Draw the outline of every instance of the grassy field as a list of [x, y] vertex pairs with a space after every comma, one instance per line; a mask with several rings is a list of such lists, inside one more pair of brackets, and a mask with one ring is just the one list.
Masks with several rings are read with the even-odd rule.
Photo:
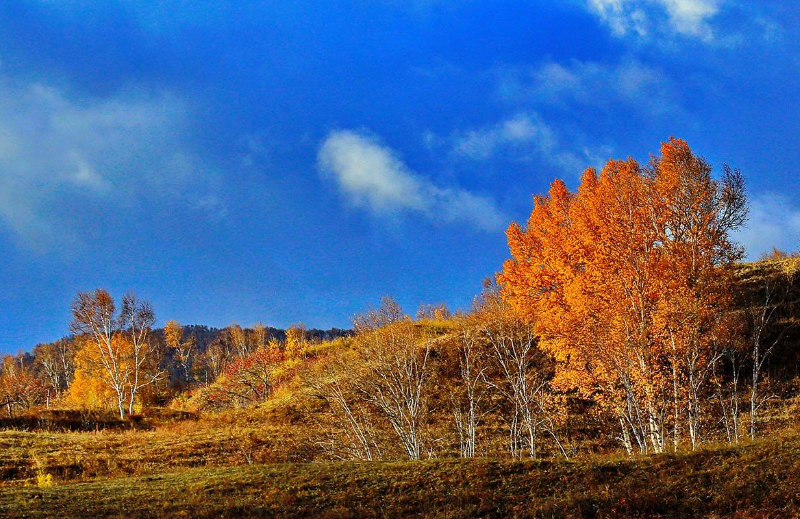
[[796, 431], [733, 447], [712, 447], [701, 452], [633, 459], [591, 456], [577, 461], [547, 461], [439, 460], [420, 462], [340, 462], [256, 464], [231, 467], [181, 469], [166, 473], [55, 485], [51, 487], [9, 486], [0, 488], [0, 516], [5, 517], [335, 517], [540, 517], [800, 517], [800, 434]]

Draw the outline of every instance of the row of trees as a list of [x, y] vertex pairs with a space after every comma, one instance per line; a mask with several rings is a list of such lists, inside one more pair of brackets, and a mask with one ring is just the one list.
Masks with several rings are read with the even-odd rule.
[[57, 401], [60, 405], [99, 408], [113, 407], [121, 419], [147, 403], [182, 394], [200, 392], [214, 406], [242, 405], [267, 398], [269, 373], [284, 360], [298, 357], [306, 346], [310, 335], [341, 334], [339, 330], [308, 332], [301, 323], [285, 331], [268, 328], [258, 323], [248, 330], [236, 324], [218, 331], [195, 327], [185, 327], [176, 321], [168, 321], [162, 330], [154, 330], [155, 314], [151, 305], [132, 294], [125, 294], [118, 305], [107, 291], [98, 289], [92, 292], [78, 293], [72, 304], [71, 337], [47, 344], [37, 345], [32, 352], [4, 358], [0, 372], [0, 407], [10, 417], [32, 407], [49, 405]]
[[303, 325], [295, 325], [286, 330], [284, 341], [273, 337], [268, 340], [259, 332], [264, 329], [256, 327], [251, 335], [257, 340], [252, 348], [243, 349], [236, 352], [227, 352], [216, 342], [206, 353], [221, 365], [213, 383], [205, 386], [196, 396], [196, 403], [198, 407], [206, 409], [216, 409], [232, 407], [240, 407], [267, 400], [275, 389], [292, 371], [292, 367], [304, 357], [308, 341], [307, 331]]
[[[479, 438], [486, 418], [504, 424], [505, 448], [514, 458], [520, 458], [526, 453], [535, 457], [541, 434], [547, 435], [562, 455], [568, 456], [559, 436], [562, 401], [554, 397], [549, 386], [549, 361], [538, 348], [532, 328], [512, 313], [494, 286], [489, 288], [478, 301], [474, 312], [450, 320], [445, 335], [427, 320], [412, 321], [391, 298], [384, 298], [381, 306], [355, 319], [356, 335], [350, 348], [334, 352], [318, 362], [318, 369], [307, 376], [306, 383], [331, 412], [331, 421], [319, 427], [330, 434], [321, 443], [333, 456], [372, 460], [393, 455], [398, 449], [410, 459], [432, 456], [449, 435], [458, 437], [460, 455], [471, 458], [479, 454]], [[441, 421], [443, 411], [450, 416], [443, 430]]]

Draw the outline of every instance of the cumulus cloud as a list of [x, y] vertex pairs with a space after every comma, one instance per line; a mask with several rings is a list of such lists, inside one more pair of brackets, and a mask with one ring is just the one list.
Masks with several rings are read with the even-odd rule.
[[754, 197], [751, 201], [749, 220], [744, 228], [735, 235], [736, 239], [744, 245], [748, 259], [754, 260], [763, 254], [769, 252], [775, 247], [781, 250], [789, 252], [800, 250], [800, 207], [794, 204], [789, 199], [777, 194], [767, 193]]
[[710, 20], [720, 11], [722, 0], [587, 0], [587, 7], [610, 27], [612, 33], [618, 36], [633, 34], [643, 37], [656, 33], [675, 33], [708, 41], [713, 39], [714, 35]]
[[103, 211], [167, 197], [191, 204], [193, 185], [209, 178], [212, 174], [193, 153], [187, 151], [183, 137], [186, 130], [187, 110], [179, 98], [164, 92], [150, 93], [131, 91], [103, 98], [81, 99], [56, 88], [36, 83], [22, 83], [0, 76], [0, 222], [25, 241], [42, 249], [59, 241], [80, 238], [71, 235], [73, 224], [88, 212], [87, 206], [95, 204]]
[[[454, 138], [453, 151], [456, 155], [474, 160], [487, 160], [499, 153], [513, 153], [518, 156], [525, 156], [533, 151], [539, 158], [568, 172], [579, 172], [590, 166], [597, 166], [602, 163], [603, 157], [585, 147], [564, 147], [556, 131], [535, 112], [522, 112], [489, 126], [456, 134]], [[604, 147], [600, 150], [604, 155], [610, 151]]]
[[321, 172], [335, 181], [340, 191], [353, 206], [365, 209], [377, 215], [392, 215], [406, 212], [420, 214], [434, 221], [449, 223], [466, 223], [485, 231], [498, 231], [508, 222], [492, 200], [459, 188], [438, 186], [426, 178], [409, 169], [393, 150], [381, 144], [373, 137], [351, 131], [335, 131], [330, 133], [323, 143], [318, 154], [318, 164]]

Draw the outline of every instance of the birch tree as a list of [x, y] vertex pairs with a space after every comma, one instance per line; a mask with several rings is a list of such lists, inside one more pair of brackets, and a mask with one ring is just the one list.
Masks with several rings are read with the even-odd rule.
[[155, 350], [151, 348], [149, 339], [155, 316], [150, 304], [137, 299], [133, 294], [124, 295], [118, 316], [115, 302], [108, 292], [101, 288], [89, 293], [80, 292], [74, 299], [71, 307], [73, 319], [70, 326], [72, 331], [84, 340], [88, 349], [80, 357], [83, 361], [94, 365], [85, 372], [99, 375], [105, 385], [114, 395], [120, 418], [124, 419], [126, 411], [132, 413], [137, 396], [143, 388], [152, 384], [161, 378], [164, 373], [159, 367], [160, 358]]
[[127, 394], [128, 372], [128, 360], [123, 341], [113, 340], [119, 331], [115, 302], [108, 292], [102, 289], [98, 289], [90, 293], [80, 292], [73, 301], [71, 307], [73, 319], [70, 327], [73, 332], [86, 337], [95, 355], [91, 355], [101, 365], [104, 383], [114, 392], [120, 419], [124, 418], [126, 409], [125, 404]]
[[749, 359], [751, 373], [749, 395], [748, 394], [750, 416], [749, 435], [752, 440], [756, 436], [759, 411], [768, 398], [762, 389], [764, 365], [783, 338], [783, 332], [769, 334], [770, 328], [775, 325], [779, 315], [779, 309], [785, 298], [785, 288], [780, 286], [780, 280], [773, 278], [767, 278], [754, 287], [754, 292], [747, 304], [746, 311], [750, 344]]
[[164, 378], [166, 372], [160, 368], [160, 358], [159, 353], [150, 342], [150, 334], [155, 321], [155, 314], [152, 306], [149, 302], [137, 299], [136, 295], [131, 292], [123, 296], [119, 319], [121, 332], [126, 335], [131, 345], [131, 358], [129, 362], [128, 381], [129, 388], [128, 413], [132, 414], [137, 396], [143, 388], [151, 385]]
[[485, 398], [488, 397], [489, 383], [486, 376], [488, 364], [481, 346], [479, 332], [468, 327], [460, 333], [458, 339], [458, 361], [460, 380], [460, 392], [452, 397], [454, 420], [459, 437], [461, 457], [471, 458], [476, 456], [477, 431], [485, 412], [483, 408]]
[[711, 168], [678, 138], [662, 143], [661, 155], [654, 158], [649, 169], [643, 168], [634, 160], [610, 160], [599, 174], [591, 168], [584, 173], [576, 193], [570, 192], [562, 181], [554, 181], [547, 196], [537, 196], [526, 228], [512, 223], [507, 233], [512, 258], [506, 262], [499, 278], [506, 298], [518, 314], [535, 327], [542, 348], [557, 360], [555, 384], [598, 399], [605, 408], [617, 415], [621, 429], [620, 437], [629, 451], [635, 442], [640, 452], [664, 452], [671, 424], [673, 448], [677, 449], [681, 425], [685, 423], [693, 447], [701, 440], [702, 406], [708, 392], [706, 383], [716, 362], [711, 341], [730, 305], [730, 264], [741, 256], [741, 249], [732, 242], [731, 235], [743, 222], [747, 211], [742, 178], [738, 171], [727, 168], [720, 181], [711, 178]]
[[62, 339], [52, 343], [37, 345], [33, 351], [35, 369], [48, 381], [49, 385], [55, 393], [59, 394], [68, 389], [74, 377], [75, 366], [76, 342], [70, 339]]
[[[357, 380], [357, 391], [387, 419], [408, 457], [413, 460], [419, 460], [423, 452], [423, 427], [428, 413], [427, 400], [428, 364], [430, 349], [430, 341], [419, 337], [414, 325], [409, 319], [397, 316], [402, 314], [391, 300], [384, 299], [384, 307], [356, 321], [369, 324], [358, 326], [363, 331], [356, 339], [360, 354], [366, 366], [364, 376]], [[376, 328], [372, 326], [382, 321], [388, 323]]]
[[361, 393], [355, 389], [360, 386], [355, 382], [364, 375], [353, 372], [354, 357], [349, 352], [341, 353], [327, 357], [320, 362], [321, 366], [317, 373], [306, 379], [306, 384], [313, 392], [314, 396], [326, 402], [333, 416], [333, 423], [329, 426], [337, 433], [322, 443], [334, 457], [370, 461], [380, 459], [382, 454], [378, 440], [378, 435]]

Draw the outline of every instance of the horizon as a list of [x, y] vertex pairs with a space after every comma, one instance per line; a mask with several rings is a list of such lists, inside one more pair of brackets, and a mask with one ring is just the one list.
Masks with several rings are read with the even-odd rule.
[[411, 315], [423, 303], [446, 303], [452, 310], [468, 308], [485, 278], [498, 272], [509, 255], [504, 231], [512, 221], [526, 221], [535, 195], [544, 192], [559, 177], [573, 190], [585, 168], [630, 155], [644, 164], [671, 135], [684, 139], [720, 173], [725, 162], [745, 173], [751, 208], [749, 227], [737, 234], [751, 261], [774, 247], [789, 251], [800, 249], [800, 187], [791, 165], [800, 162], [800, 31], [800, 6], [785, 0], [753, 5], [738, 0], [503, 2], [428, 0], [408, 2], [224, 3], [211, 0], [174, 6], [158, 2], [50, 2], [22, 0], [0, 5], [0, 285], [0, 354], [12, 354], [69, 334], [70, 303], [77, 292], [103, 287], [117, 297], [130, 290], [154, 304], [159, 327], [169, 320], [221, 328], [236, 322], [248, 327], [256, 322], [282, 329], [300, 321], [315, 329], [349, 328], [351, 318], [390, 294]]

